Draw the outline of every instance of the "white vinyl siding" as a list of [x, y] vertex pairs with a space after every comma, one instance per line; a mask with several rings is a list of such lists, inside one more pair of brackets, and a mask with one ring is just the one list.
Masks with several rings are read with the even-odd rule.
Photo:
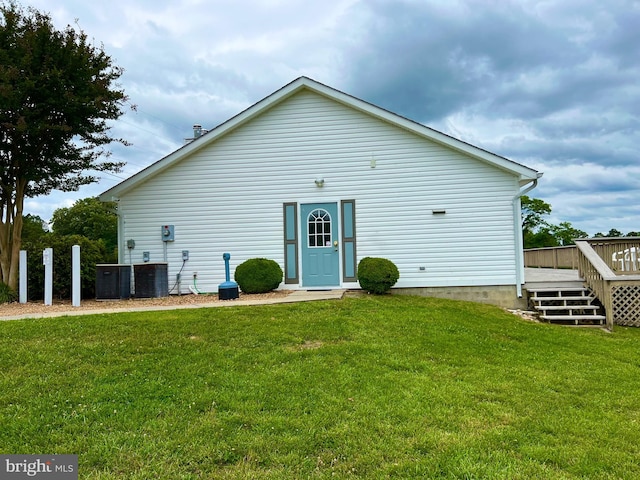
[[[224, 279], [223, 252], [231, 253], [231, 269], [248, 258], [263, 257], [274, 259], [284, 268], [283, 224], [282, 204], [286, 202], [311, 203], [355, 199], [358, 260], [366, 256], [382, 256], [395, 262], [400, 271], [399, 287], [489, 285], [515, 285], [516, 264], [512, 198], [518, 193], [518, 180], [513, 174], [435, 143], [420, 136], [318, 94], [302, 90], [121, 196], [119, 209], [123, 222], [122, 243], [134, 238], [137, 247], [131, 252], [134, 264], [142, 261], [142, 251], [151, 251], [151, 261], [165, 261], [159, 227], [164, 224], [175, 224], [175, 241], [166, 244], [171, 287], [182, 264], [182, 249], [191, 253], [182, 273], [182, 292], [192, 283], [192, 272], [198, 272], [198, 288], [214, 292]], [[125, 245], [121, 244], [122, 261], [130, 261]], [[324, 187], [318, 188], [313, 180], [324, 177]], [[433, 215], [431, 210], [446, 210], [445, 215]]]

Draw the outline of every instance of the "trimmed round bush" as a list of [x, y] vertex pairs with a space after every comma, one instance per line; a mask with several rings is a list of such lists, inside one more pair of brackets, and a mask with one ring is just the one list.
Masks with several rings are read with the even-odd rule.
[[399, 272], [395, 264], [389, 260], [384, 258], [366, 257], [359, 262], [357, 274], [358, 280], [362, 289], [374, 294], [383, 294], [388, 292], [391, 288], [399, 280]]
[[13, 302], [17, 300], [17, 296], [15, 292], [6, 284], [0, 281], [0, 304], [5, 303], [9, 303]]
[[273, 260], [262, 258], [254, 258], [245, 261], [236, 267], [234, 277], [242, 292], [250, 294], [255, 293], [264, 293], [269, 292], [277, 288], [281, 282], [283, 277], [283, 272], [278, 263]]

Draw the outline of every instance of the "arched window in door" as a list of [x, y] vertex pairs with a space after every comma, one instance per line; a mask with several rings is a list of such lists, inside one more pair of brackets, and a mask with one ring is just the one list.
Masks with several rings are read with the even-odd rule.
[[307, 220], [308, 228], [308, 247], [312, 248], [325, 247], [329, 247], [332, 245], [331, 240], [332, 236], [331, 227], [331, 216], [325, 209], [316, 209], [310, 213]]

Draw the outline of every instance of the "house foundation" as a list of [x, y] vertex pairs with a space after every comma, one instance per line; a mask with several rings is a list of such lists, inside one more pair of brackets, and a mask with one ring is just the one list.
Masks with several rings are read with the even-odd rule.
[[457, 300], [469, 301], [494, 305], [504, 308], [515, 309], [527, 309], [527, 301], [526, 297], [518, 298], [516, 287], [512, 285], [500, 285], [496, 286], [438, 287], [395, 288], [391, 291], [396, 294], [410, 295], [441, 298]]

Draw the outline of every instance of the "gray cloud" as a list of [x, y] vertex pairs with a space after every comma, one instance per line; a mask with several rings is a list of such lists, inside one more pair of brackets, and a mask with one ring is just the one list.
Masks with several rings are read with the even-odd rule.
[[640, 175], [637, 143], [640, 138], [640, 89], [636, 79], [640, 77], [640, 4], [629, 1], [600, 2], [574, 1], [553, 3], [523, 2], [397, 2], [375, 1], [366, 3], [366, 14], [343, 59], [345, 67], [350, 68], [349, 88], [356, 94], [384, 107], [441, 129], [458, 137], [546, 172], [534, 194], [551, 203], [557, 221], [569, 221], [593, 234], [614, 227], [624, 231], [639, 230]]
[[[302, 3], [293, 0], [139, 1], [112, 0], [108, 3], [61, 0], [52, 10], [48, 0], [32, 0], [34, 7], [49, 10], [60, 27], [75, 21], [126, 69], [121, 81], [139, 112], [128, 112], [115, 126], [113, 132], [134, 142], [129, 149], [114, 148], [114, 157], [129, 161], [123, 176], [128, 176], [180, 146], [195, 122], [211, 129], [302, 74], [397, 113], [439, 129], [471, 143], [545, 172], [534, 195], [552, 204], [556, 221], [567, 221], [590, 233], [617, 228], [623, 231], [639, 230], [640, 175], [637, 148], [640, 138], [640, 63], [640, 4], [632, 0], [565, 0], [561, 2], [468, 0], [445, 2], [437, 0], [312, 0]], [[49, 219], [52, 207], [71, 202], [75, 195], [52, 196], [47, 201], [31, 200], [33, 211]], [[74, 198], [99, 193], [119, 181], [107, 176], [98, 186], [86, 187]]]

